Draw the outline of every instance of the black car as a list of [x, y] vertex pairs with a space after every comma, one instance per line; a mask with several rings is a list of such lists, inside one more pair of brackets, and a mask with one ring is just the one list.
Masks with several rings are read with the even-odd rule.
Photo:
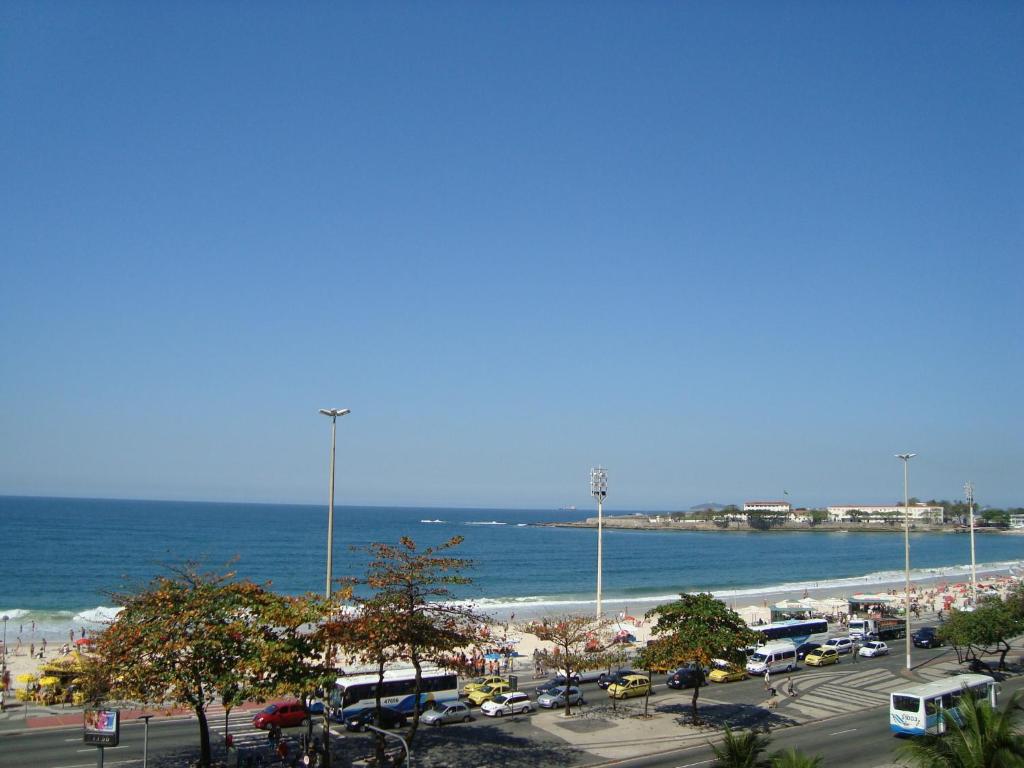
[[[538, 695], [542, 695], [554, 688], [566, 685], [565, 677], [561, 675], [549, 679], [536, 687], [536, 691]], [[578, 687], [580, 680], [579, 676], [573, 675], [572, 681], [570, 685]]]
[[912, 634], [913, 643], [916, 647], [923, 648], [930, 648], [942, 646], [943, 644], [934, 627], [922, 627]]
[[682, 689], [691, 688], [707, 684], [707, 680], [703, 670], [695, 666], [685, 666], [677, 669], [670, 673], [666, 681], [667, 686], [674, 689]]
[[374, 725], [380, 728], [388, 729], [405, 726], [407, 721], [407, 715], [397, 710], [387, 707], [381, 707], [379, 722], [376, 717], [377, 713], [375, 708], [371, 707], [345, 718], [345, 728], [351, 731], [365, 731], [367, 725]]
[[797, 660], [804, 660], [807, 654], [821, 647], [821, 643], [805, 642], [797, 647]]
[[597, 682], [599, 687], [606, 691], [610, 685], [614, 683], [622, 683], [622, 678], [627, 675], [639, 674], [630, 669], [621, 668], [613, 672], [601, 673]]

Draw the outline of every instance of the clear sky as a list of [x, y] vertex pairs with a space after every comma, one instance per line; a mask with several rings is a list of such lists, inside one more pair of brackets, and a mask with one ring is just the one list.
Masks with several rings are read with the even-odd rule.
[[609, 467], [608, 509], [679, 509], [701, 502], [789, 496], [797, 504], [893, 502], [903, 494], [899, 451], [913, 451], [911, 495], [956, 499], [970, 478], [981, 504], [1024, 504], [1024, 323], [1024, 3], [496, 2], [457, 3], [7, 2], [0, 10], [0, 493], [321, 503], [326, 497], [330, 428], [318, 407], [351, 407], [338, 429], [338, 503], [528, 507], [589, 506], [589, 467]]

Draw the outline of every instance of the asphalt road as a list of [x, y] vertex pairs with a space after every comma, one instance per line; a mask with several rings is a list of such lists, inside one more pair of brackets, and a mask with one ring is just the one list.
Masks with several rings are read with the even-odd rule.
[[[498, 721], [479, 715], [473, 723], [426, 731], [417, 740], [422, 756], [431, 755], [431, 765], [516, 765], [584, 764], [596, 762], [596, 758], [572, 747], [531, 724], [531, 716]], [[826, 755], [825, 764], [856, 768], [873, 768], [890, 763], [894, 738], [889, 734], [887, 714], [883, 706], [860, 707], [851, 691], [850, 705], [855, 711], [797, 727], [773, 729], [772, 749], [794, 746], [810, 753]], [[0, 732], [0, 768], [90, 768], [97, 765], [97, 749], [83, 744], [80, 727]], [[718, 710], [732, 724], [747, 727], [782, 722], [758, 704], [766, 698], [762, 679], [752, 679], [734, 683], [709, 685], [700, 691], [709, 711]], [[198, 727], [194, 719], [154, 719], [149, 726], [148, 766], [155, 768], [186, 766], [198, 754]], [[884, 670], [897, 676], [903, 663], [902, 643], [896, 643], [891, 656], [854, 662], [846, 655], [840, 665], [821, 669], [803, 668], [792, 676], [798, 688], [810, 687], [840, 669], [846, 671]], [[120, 747], [105, 749], [104, 766], [142, 766], [144, 724], [138, 722], [123, 722]], [[664, 757], [645, 758], [623, 764], [631, 766], [682, 766], [710, 764], [711, 752], [705, 745]], [[244, 754], [269, 753], [264, 734], [252, 731], [247, 716], [232, 716], [232, 729]], [[342, 727], [335, 744], [347, 759], [372, 750], [370, 736], [346, 733]], [[693, 691], [674, 691], [664, 686], [664, 676], [658, 675], [653, 702], [687, 707]], [[947, 649], [914, 649], [915, 666], [950, 653]], [[223, 719], [211, 721], [215, 754], [223, 755]], [[605, 702], [607, 695], [593, 684], [583, 685], [588, 703]], [[302, 729], [285, 731], [295, 748]], [[737, 711], [762, 720], [735, 720]], [[533, 693], [531, 682], [522, 678], [522, 688]]]

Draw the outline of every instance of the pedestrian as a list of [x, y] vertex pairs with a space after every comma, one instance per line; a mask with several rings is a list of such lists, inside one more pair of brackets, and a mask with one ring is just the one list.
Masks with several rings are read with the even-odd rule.
[[34, 642], [30, 644], [30, 658], [34, 658], [35, 656], [35, 646]]
[[69, 643], [73, 644], [74, 640], [74, 632], [72, 628], [70, 631], [69, 629]]
[[770, 669], [766, 666], [764, 677], [764, 686], [766, 691], [770, 691], [771, 687]]
[[860, 647], [859, 643], [855, 641], [852, 646], [852, 650], [853, 662], [858, 664], [859, 658], [859, 653]]
[[793, 682], [791, 676], [787, 678], [785, 690], [786, 694], [791, 697], [796, 697], [797, 693]]

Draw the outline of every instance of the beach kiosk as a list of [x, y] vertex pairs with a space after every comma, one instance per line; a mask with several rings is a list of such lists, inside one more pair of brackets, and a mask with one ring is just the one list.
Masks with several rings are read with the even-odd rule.
[[870, 618], [896, 617], [902, 614], [902, 598], [896, 595], [886, 594], [857, 594], [848, 598], [848, 615]]

